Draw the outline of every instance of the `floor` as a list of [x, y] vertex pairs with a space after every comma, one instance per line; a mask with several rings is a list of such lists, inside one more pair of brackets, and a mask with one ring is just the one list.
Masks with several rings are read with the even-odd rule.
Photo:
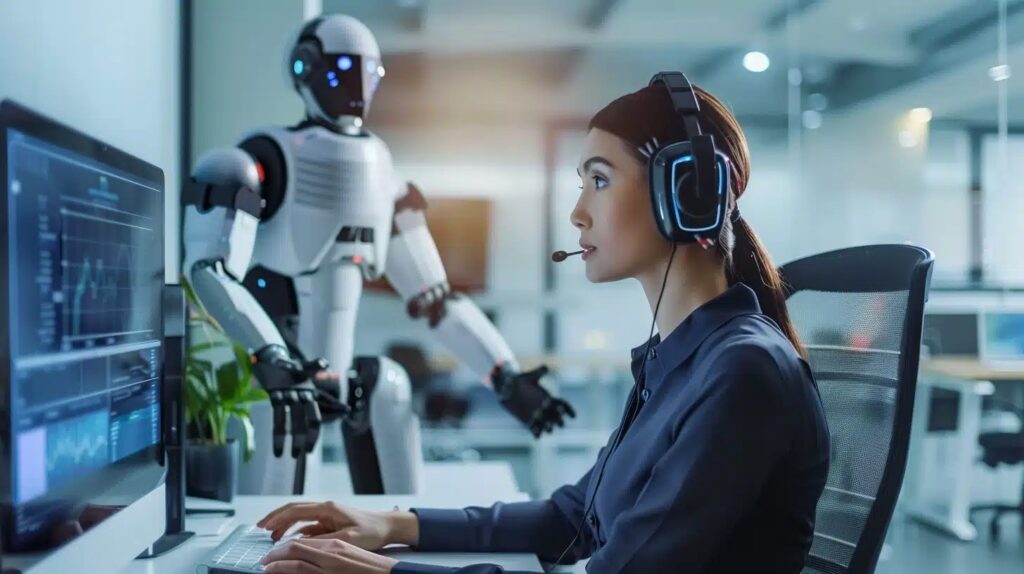
[[1005, 515], [1000, 519], [1001, 531], [998, 543], [991, 543], [988, 530], [991, 513], [978, 513], [976, 517], [980, 537], [971, 543], [960, 542], [934, 529], [897, 516], [890, 527], [886, 544], [876, 570], [877, 574], [917, 573], [940, 574], [1024, 574], [1024, 533], [1019, 516]]

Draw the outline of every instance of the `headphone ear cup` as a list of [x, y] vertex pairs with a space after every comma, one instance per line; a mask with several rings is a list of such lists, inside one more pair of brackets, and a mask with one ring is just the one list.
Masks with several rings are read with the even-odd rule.
[[[695, 167], [692, 163], [678, 165], [675, 179], [676, 185], [672, 192], [675, 200], [674, 204], [680, 210], [684, 222], [690, 218], [703, 218], [713, 213], [718, 207], [719, 199], [716, 195], [702, 194], [698, 188]], [[716, 178], [716, 189], [717, 187], [717, 165], [715, 170], [710, 176]]]

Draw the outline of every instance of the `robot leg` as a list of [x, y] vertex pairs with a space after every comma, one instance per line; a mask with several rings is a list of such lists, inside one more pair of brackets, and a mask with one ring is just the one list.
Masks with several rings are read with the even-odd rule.
[[414, 494], [420, 490], [422, 459], [419, 421], [412, 409], [411, 387], [407, 374], [400, 365], [385, 357], [356, 357], [350, 374], [349, 397], [350, 414], [342, 421], [342, 433], [355, 494]]

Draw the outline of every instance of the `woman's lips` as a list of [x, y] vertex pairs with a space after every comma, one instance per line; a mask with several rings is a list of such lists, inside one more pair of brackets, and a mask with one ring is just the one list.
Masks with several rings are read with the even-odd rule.
[[583, 260], [585, 260], [589, 258], [596, 251], [596, 247], [595, 247], [589, 246], [591, 247], [584, 247], [584, 251], [581, 256]]

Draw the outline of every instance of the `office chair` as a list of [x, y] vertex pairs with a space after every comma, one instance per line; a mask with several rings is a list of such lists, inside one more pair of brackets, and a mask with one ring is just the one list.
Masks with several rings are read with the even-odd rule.
[[791, 262], [781, 268], [791, 318], [808, 351], [808, 360], [819, 388], [831, 436], [831, 464], [826, 486], [817, 508], [814, 536], [804, 573], [873, 573], [900, 492], [907, 458], [920, 351], [924, 305], [928, 294], [933, 256], [927, 249], [906, 245], [872, 245], [832, 251]]
[[[991, 468], [995, 468], [1002, 464], [1012, 465], [1019, 464], [1024, 464], [1024, 425], [1020, 432], [991, 432], [981, 433], [978, 440], [982, 450], [982, 462]], [[971, 515], [978, 511], [990, 510], [995, 511], [989, 524], [991, 542], [996, 543], [1000, 536], [999, 520], [1004, 514], [1017, 512], [1022, 514], [1021, 526], [1024, 530], [1024, 482], [1022, 482], [1021, 498], [1018, 504], [1014, 505], [1001, 504], [977, 505], [971, 508]], [[1024, 412], [1021, 412], [1022, 422], [1024, 422]]]

